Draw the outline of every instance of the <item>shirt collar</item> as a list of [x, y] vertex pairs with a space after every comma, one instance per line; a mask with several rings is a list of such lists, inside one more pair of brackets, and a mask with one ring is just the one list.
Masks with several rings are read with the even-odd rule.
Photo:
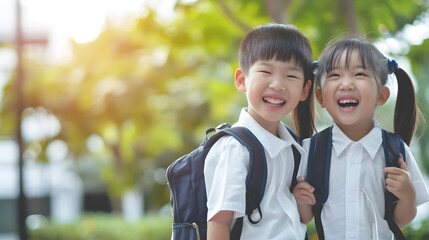
[[357, 142], [355, 142], [349, 139], [335, 123], [332, 130], [333, 138], [332, 136], [333, 142], [333, 147], [337, 158], [341, 155], [348, 146], [353, 143], [360, 143], [370, 156], [373, 160], [376, 154], [382, 143], [382, 134], [381, 129], [377, 123], [375, 123], [371, 131], [365, 136]]
[[275, 158], [283, 149], [292, 145], [292, 144], [296, 146], [301, 151], [301, 146], [296, 142], [282, 122], [279, 122], [278, 128], [278, 132], [280, 137], [275, 136], [261, 126], [246, 110], [244, 107], [241, 111], [240, 116], [238, 122], [232, 126], [242, 126], [248, 128], [258, 139], [266, 150], [270, 158]]

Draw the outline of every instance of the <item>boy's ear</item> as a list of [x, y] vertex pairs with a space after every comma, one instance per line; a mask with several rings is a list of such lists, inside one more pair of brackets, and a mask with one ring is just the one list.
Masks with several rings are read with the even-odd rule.
[[321, 107], [324, 108], [322, 93], [320, 88], [316, 88], [318, 89], [315, 89], [315, 94], [316, 98], [318, 101]]
[[377, 101], [377, 105], [380, 106], [384, 105], [389, 98], [390, 96], [390, 89], [388, 87], [384, 86], [383, 86], [379, 93], [379, 95]]
[[310, 80], [308, 80], [303, 89], [302, 94], [300, 100], [301, 101], [305, 101], [307, 99], [310, 89], [312, 86], [312, 81]]
[[235, 85], [237, 89], [241, 92], [246, 92], [245, 78], [244, 73], [239, 67], [235, 72]]

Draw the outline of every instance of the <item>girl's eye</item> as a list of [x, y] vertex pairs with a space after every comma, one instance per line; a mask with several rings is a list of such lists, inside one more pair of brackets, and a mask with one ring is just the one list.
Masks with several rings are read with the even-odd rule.
[[272, 74], [268, 71], [263, 70], [259, 71], [259, 72], [265, 75], [269, 75]]
[[355, 74], [357, 75], [355, 76], [360, 77], [367, 77], [367, 74], [363, 72], [360, 72]]
[[341, 76], [339, 74], [335, 73], [328, 73], [327, 76], [327, 78], [338, 78]]

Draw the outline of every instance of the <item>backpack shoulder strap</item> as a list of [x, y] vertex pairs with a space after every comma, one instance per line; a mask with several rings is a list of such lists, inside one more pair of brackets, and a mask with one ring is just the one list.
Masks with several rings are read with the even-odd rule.
[[[394, 133], [389, 132], [383, 129], [382, 130], [383, 147], [386, 167], [399, 167], [398, 158], [401, 153], [405, 162], [406, 155], [404, 143], [400, 136]], [[398, 201], [397, 197], [386, 189], [385, 192], [385, 217], [384, 217], [388, 224], [390, 229], [394, 235], [397, 240], [405, 239], [405, 237], [401, 230], [396, 223], [393, 218], [395, 209]]]
[[246, 147], [249, 152], [250, 159], [249, 160], [249, 169], [248, 174], [246, 178], [246, 214], [250, 212], [251, 213], [258, 207], [260, 202], [262, 199], [265, 190], [267, 174], [267, 167], [265, 155], [265, 151], [262, 145], [253, 133], [248, 129], [244, 127], [234, 127], [230, 128], [226, 128], [221, 130], [211, 137], [208, 140], [204, 147], [209, 147], [215, 143], [218, 139], [226, 135], [234, 137], [238, 141]]
[[[248, 129], [244, 127], [234, 127], [230, 128], [224, 128], [208, 139], [205, 147], [211, 146], [215, 142], [221, 137], [227, 135], [234, 137], [238, 141], [246, 147], [249, 152], [250, 159], [249, 160], [249, 170], [246, 179], [246, 215], [250, 222], [254, 224], [258, 223], [262, 218], [262, 212], [260, 207], [260, 203], [263, 197], [266, 185], [267, 173], [267, 166], [265, 154], [265, 151], [262, 145], [253, 133]], [[243, 222], [243, 218], [238, 218], [231, 231], [231, 239], [240, 239]], [[254, 221], [251, 217], [251, 215], [256, 208], [259, 212], [260, 216], [259, 220]]]
[[324, 234], [323, 227], [321, 221], [321, 213], [323, 205], [326, 201], [328, 197], [329, 191], [329, 181], [330, 169], [332, 146], [332, 126], [317, 133], [312, 136], [310, 142], [310, 146], [308, 156], [307, 176], [307, 180], [314, 188], [314, 194], [316, 198], [316, 204], [312, 208], [313, 213], [315, 221], [315, 225], [320, 240], [324, 239]]
[[244, 127], [235, 127], [223, 130], [230, 133], [228, 134], [234, 137], [249, 150], [250, 157], [248, 174], [246, 178], [246, 214], [251, 214], [255, 208], [259, 208], [259, 205], [263, 197], [266, 185], [267, 173], [267, 166], [264, 147], [262, 145], [253, 133], [250, 132], [250, 130]]
[[[289, 189], [291, 193], [292, 192], [297, 183], [297, 179], [296, 179], [300, 163], [301, 159], [301, 155], [297, 148], [293, 145], [292, 144], [292, 148], [294, 159], [294, 170], [293, 172], [291, 184]], [[295, 132], [285, 125], [287, 129], [290, 134], [299, 145], [302, 145], [302, 140]]]
[[295, 141], [301, 145], [302, 145], [302, 139], [291, 129], [287, 126], [285, 125], [286, 128], [290, 134], [294, 139]]
[[307, 176], [307, 180], [315, 189], [314, 194], [318, 203], [322, 204], [327, 201], [329, 186], [329, 181], [330, 167], [332, 147], [332, 127], [329, 127], [317, 133], [312, 136], [310, 142], [310, 146], [308, 156]]

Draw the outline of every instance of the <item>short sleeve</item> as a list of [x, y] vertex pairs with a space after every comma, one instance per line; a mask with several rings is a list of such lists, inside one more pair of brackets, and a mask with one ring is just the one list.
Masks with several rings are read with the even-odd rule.
[[421, 172], [420, 171], [417, 163], [411, 152], [410, 148], [406, 145], [405, 147], [406, 153], [406, 162], [416, 193], [416, 205], [418, 206], [423, 204], [429, 201], [429, 193], [423, 177]]
[[240, 217], [245, 215], [245, 182], [248, 170], [249, 160], [249, 153], [245, 146], [232, 137], [227, 136], [222, 138], [215, 143], [207, 155], [204, 169], [207, 197], [207, 205], [208, 209], [207, 220], [210, 220], [217, 212], [225, 210], [234, 212], [234, 218]]

